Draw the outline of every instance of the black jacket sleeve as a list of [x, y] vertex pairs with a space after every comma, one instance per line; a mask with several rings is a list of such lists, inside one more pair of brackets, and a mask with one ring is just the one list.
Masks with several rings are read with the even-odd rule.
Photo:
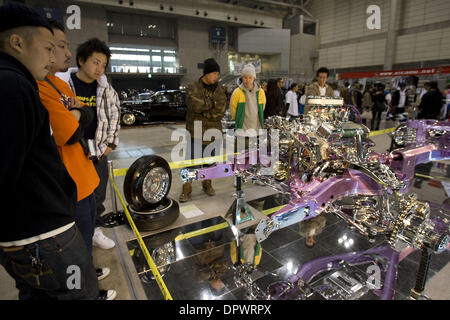
[[[2, 116], [9, 121], [2, 121], [2, 126], [0, 126], [0, 148], [2, 151], [2, 155], [0, 158], [0, 190], [5, 190], [7, 195], [9, 190], [15, 189], [19, 181], [22, 168], [24, 164], [25, 158], [29, 149], [35, 133], [35, 123], [33, 110], [27, 110], [27, 106], [31, 103], [20, 97], [18, 99], [2, 100]], [[9, 196], [5, 196], [1, 201], [8, 201]]]
[[67, 144], [73, 144], [80, 141], [83, 138], [84, 134], [85, 128], [90, 124], [94, 117], [94, 114], [92, 109], [88, 107], [82, 107], [84, 108], [80, 108], [76, 109], [79, 110], [81, 114], [79, 121], [79, 126], [72, 136], [67, 142]]

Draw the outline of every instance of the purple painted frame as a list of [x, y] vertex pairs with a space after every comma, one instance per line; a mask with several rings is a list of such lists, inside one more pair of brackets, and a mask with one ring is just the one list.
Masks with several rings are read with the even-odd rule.
[[[371, 176], [356, 168], [348, 167], [341, 176], [328, 178], [330, 179], [313, 178], [310, 182], [304, 183], [300, 178], [296, 178], [291, 181], [289, 191], [291, 196], [290, 203], [270, 216], [278, 229], [314, 217], [322, 213], [329, 201], [352, 195], [363, 195], [370, 196], [381, 195], [383, 191], [383, 186]], [[426, 130], [437, 130], [450, 131], [450, 123], [433, 120], [412, 120], [407, 122], [407, 126], [416, 129], [417, 143], [404, 148], [395, 150], [390, 153], [379, 153], [372, 150], [366, 160], [380, 162], [390, 167], [394, 172], [398, 179], [405, 183], [405, 187], [399, 191], [404, 194], [408, 192], [413, 181], [415, 166], [422, 163], [439, 160], [450, 159], [450, 132], [441, 137], [437, 143], [425, 143], [430, 138]], [[228, 159], [227, 163], [217, 165], [197, 170], [197, 180], [202, 180], [233, 176], [235, 171], [244, 170], [254, 164], [259, 155], [258, 150], [253, 150]], [[271, 233], [265, 232], [267, 228], [267, 221], [262, 220], [257, 230], [258, 241], [262, 241]], [[384, 187], [391, 188], [385, 185]]]

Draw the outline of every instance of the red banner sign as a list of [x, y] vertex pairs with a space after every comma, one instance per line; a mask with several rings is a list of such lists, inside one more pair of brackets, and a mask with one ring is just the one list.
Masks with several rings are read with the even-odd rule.
[[445, 66], [443, 67], [421, 68], [414, 69], [400, 70], [381, 71], [367, 72], [362, 72], [344, 73], [338, 74], [338, 79], [352, 79], [375, 78], [387, 77], [406, 76], [417, 76], [430, 75], [438, 73], [450, 73], [450, 66]]

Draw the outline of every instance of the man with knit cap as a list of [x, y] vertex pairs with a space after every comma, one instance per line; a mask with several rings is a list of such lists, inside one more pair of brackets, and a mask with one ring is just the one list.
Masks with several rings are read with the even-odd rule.
[[[188, 143], [188, 150], [190, 147], [190, 159], [195, 159], [197, 155], [193, 154], [195, 150], [202, 150], [202, 154], [207, 145], [214, 141], [203, 140], [205, 131], [209, 129], [216, 129], [222, 131], [221, 119], [224, 117], [227, 99], [225, 89], [218, 83], [218, 79], [220, 71], [220, 66], [212, 57], [204, 61], [203, 75], [198, 80], [191, 83], [187, 86], [187, 100], [186, 129], [189, 131], [191, 139]], [[181, 194], [179, 198], [179, 202], [185, 202], [189, 200], [192, 189], [192, 180], [183, 185]], [[212, 187], [211, 180], [204, 180], [202, 183], [203, 191], [210, 196], [216, 195]], [[194, 135], [194, 121], [200, 121], [202, 129], [200, 138]]]
[[[244, 66], [242, 73], [242, 83], [233, 91], [230, 102], [230, 114], [236, 124], [236, 129], [242, 129], [245, 136], [246, 137], [258, 136], [258, 130], [263, 128], [264, 122], [264, 110], [266, 102], [266, 97], [264, 92], [255, 80], [256, 76], [255, 68], [251, 63]], [[248, 148], [248, 142], [246, 138], [246, 148]], [[239, 152], [243, 150], [236, 150]]]

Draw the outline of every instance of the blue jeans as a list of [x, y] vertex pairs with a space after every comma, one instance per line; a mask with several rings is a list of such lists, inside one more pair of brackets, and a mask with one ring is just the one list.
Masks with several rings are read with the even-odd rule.
[[[19, 300], [48, 300], [52, 299], [65, 300], [91, 300], [97, 298], [99, 291], [97, 276], [92, 262], [92, 258], [87, 249], [84, 241], [76, 225], [75, 225], [68, 230], [56, 236], [27, 245], [16, 247], [0, 247], [0, 262], [9, 274], [16, 282], [16, 286], [19, 291]], [[40, 261], [43, 263], [42, 272], [37, 281], [31, 262], [31, 257], [35, 257], [37, 247]], [[71, 269], [70, 266], [75, 266], [76, 270]], [[76, 285], [78, 280], [80, 287]]]
[[88, 251], [92, 255], [92, 240], [94, 233], [96, 217], [96, 209], [95, 196], [93, 192], [91, 195], [77, 202], [76, 206], [75, 215], [75, 221], [82, 236], [85, 241]]

